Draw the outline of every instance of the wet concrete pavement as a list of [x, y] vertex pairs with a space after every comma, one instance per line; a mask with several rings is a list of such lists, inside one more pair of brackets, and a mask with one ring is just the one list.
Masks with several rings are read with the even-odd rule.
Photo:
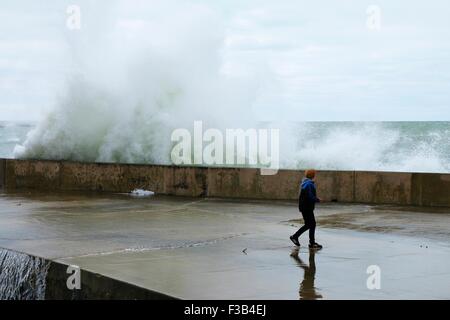
[[[306, 233], [301, 240], [302, 247], [297, 251], [287, 239], [299, 225], [296, 203], [279, 201], [253, 201], [164, 197], [134, 198], [124, 195], [88, 194], [25, 194], [0, 194], [0, 247], [16, 250], [77, 265], [84, 269], [99, 273], [180, 298], [205, 299], [351, 299], [434, 299], [450, 299], [450, 209], [399, 208], [387, 206], [324, 204], [317, 208], [317, 240], [324, 245], [324, 249], [315, 253], [308, 251]], [[381, 290], [369, 290], [366, 284], [368, 277], [367, 268], [372, 265], [380, 266], [381, 273]]]

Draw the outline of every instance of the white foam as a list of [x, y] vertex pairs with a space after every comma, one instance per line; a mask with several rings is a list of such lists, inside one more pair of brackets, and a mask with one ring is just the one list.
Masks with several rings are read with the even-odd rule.
[[224, 44], [225, 34], [220, 15], [208, 7], [175, 1], [156, 0], [148, 3], [142, 2], [136, 7], [127, 5], [127, 1], [118, 1], [116, 10], [126, 10], [121, 16], [139, 17], [147, 12], [151, 18], [138, 20], [109, 17], [102, 6], [92, 22], [103, 26], [99, 32], [90, 27], [79, 34], [80, 40], [72, 42], [74, 57], [68, 63], [75, 64], [74, 73], [69, 75], [66, 88], [54, 107], [30, 134], [22, 146], [15, 149], [15, 157], [20, 158], [133, 163], [149, 163], [166, 164], [170, 163], [171, 133], [175, 128], [191, 128], [195, 120], [202, 120], [207, 127], [226, 128], [252, 126], [249, 81], [233, 78], [222, 73], [221, 51]]
[[152, 191], [150, 191], [142, 189], [136, 189], [132, 191], [131, 190], [130, 195], [138, 197], [147, 197], [155, 195], [156, 194]]

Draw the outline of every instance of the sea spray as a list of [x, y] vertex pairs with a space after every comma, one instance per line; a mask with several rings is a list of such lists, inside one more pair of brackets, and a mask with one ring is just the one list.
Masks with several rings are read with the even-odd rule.
[[[221, 15], [206, 6], [187, 4], [181, 1], [156, 1], [137, 1], [135, 6], [129, 6], [128, 1], [117, 1], [106, 6], [92, 3], [83, 14], [83, 27], [80, 31], [67, 33], [69, 54], [67, 82], [54, 107], [14, 150], [15, 158], [158, 164], [171, 164], [170, 154], [173, 146], [171, 135], [176, 128], [192, 128], [195, 121], [201, 120], [207, 128], [227, 129], [270, 127], [280, 130], [280, 167], [294, 169], [313, 167], [320, 169], [450, 172], [450, 122], [400, 122], [396, 123], [332, 122], [294, 123], [289, 121], [276, 123], [258, 123], [254, 120], [269, 118], [256, 114], [255, 99], [262, 99], [259, 94], [265, 90], [256, 83], [266, 82], [273, 88], [278, 83], [267, 74], [258, 74], [258, 82], [251, 76], [235, 77], [223, 72], [226, 67], [222, 58], [225, 54], [226, 32]], [[296, 113], [285, 118], [298, 119]], [[3, 144], [9, 148], [12, 142]], [[86, 8], [84, 1], [81, 8]]]
[[281, 148], [281, 167], [291, 169], [312, 167], [331, 170], [368, 170], [418, 172], [450, 172], [450, 123], [445, 122], [316, 122], [314, 123], [292, 123], [284, 132]]
[[[142, 6], [127, 14], [134, 17], [111, 19], [106, 17], [100, 7], [98, 19], [105, 19], [101, 32], [102, 36], [95, 35], [96, 30], [82, 30], [78, 38], [72, 41], [74, 73], [69, 75], [66, 87], [52, 111], [29, 133], [25, 142], [15, 148], [14, 155], [18, 158], [60, 159], [86, 161], [141, 163], [170, 163], [171, 133], [175, 129], [190, 126], [196, 120], [202, 120], [207, 126], [216, 128], [245, 127], [255, 127], [251, 110], [253, 91], [250, 79], [230, 77], [222, 73], [221, 51], [224, 44], [224, 29], [218, 14], [203, 6], [184, 5], [174, 1], [171, 6], [164, 1], [152, 1], [151, 5], [139, 4]], [[153, 16], [147, 20], [139, 18], [139, 13], [145, 7]]]

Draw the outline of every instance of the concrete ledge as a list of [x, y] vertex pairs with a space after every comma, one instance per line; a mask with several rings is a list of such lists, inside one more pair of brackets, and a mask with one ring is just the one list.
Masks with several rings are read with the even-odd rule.
[[68, 265], [36, 256], [7, 249], [0, 248], [0, 255], [3, 259], [0, 263], [0, 271], [5, 273], [5, 278], [0, 277], [0, 283], [4, 294], [8, 293], [7, 299], [21, 300], [26, 299], [67, 300], [172, 300], [176, 298], [145, 288], [121, 281], [96, 273], [80, 269], [80, 289], [71, 290], [67, 288], [67, 280], [72, 274], [67, 273]]
[[2, 159], [0, 159], [0, 190], [3, 190], [5, 187], [5, 182], [6, 172], [5, 174], [6, 168], [6, 160]]
[[[357, 201], [355, 197], [355, 189], [356, 183], [355, 172], [349, 171], [320, 171], [317, 175], [317, 181], [320, 181], [317, 186], [317, 191], [320, 197], [324, 201], [351, 202]], [[298, 182], [303, 175], [301, 173]]]
[[298, 184], [302, 173], [295, 171], [280, 170], [277, 175], [261, 175], [259, 169], [225, 168], [210, 168], [208, 172], [208, 196], [215, 197], [247, 198], [266, 199], [296, 199], [298, 195]]
[[450, 175], [439, 174], [413, 173], [411, 181], [411, 202], [413, 205], [428, 206], [450, 206]]
[[81, 289], [77, 290], [69, 290], [66, 285], [67, 279], [70, 275], [67, 272], [68, 265], [63, 264], [58, 262], [52, 261], [47, 275], [46, 282], [45, 300], [172, 300], [177, 299], [170, 296], [154, 291], [108, 277], [106, 276], [81, 269], [80, 273]]
[[354, 202], [367, 203], [375, 203], [373, 204], [381, 203], [405, 205], [411, 204], [411, 181], [412, 173], [397, 173], [375, 172], [355, 172], [355, 179]]
[[[299, 183], [303, 175], [302, 170], [281, 170], [275, 175], [261, 175], [260, 169], [244, 168], [227, 168], [181, 167], [157, 165], [109, 164], [101, 163], [85, 163], [50, 161], [16, 160], [0, 160], [0, 187], [3, 183], [7, 190], [27, 189], [79, 191], [128, 192], [136, 188], [143, 188], [161, 194], [195, 197], [213, 197], [259, 199], [297, 200]], [[318, 193], [324, 201], [350, 202], [363, 203], [432, 206], [450, 206], [450, 174], [337, 171], [319, 171], [317, 178]]]
[[115, 164], [103, 164], [81, 163], [61, 162], [61, 175], [60, 179], [61, 183], [60, 190], [81, 191], [83, 190], [92, 191], [122, 192], [121, 187], [124, 188], [123, 182], [124, 182], [122, 166]]
[[175, 195], [180, 196], [190, 196], [192, 197], [207, 196], [208, 188], [208, 183], [207, 179], [208, 173], [208, 168], [192, 167], [163, 167], [165, 171], [164, 177], [165, 181], [165, 194]]
[[6, 175], [6, 182], [5, 184], [7, 189], [33, 189], [37, 188], [43, 190], [60, 190], [61, 166], [60, 162], [52, 161], [28, 161], [6, 160], [6, 167], [5, 171]]

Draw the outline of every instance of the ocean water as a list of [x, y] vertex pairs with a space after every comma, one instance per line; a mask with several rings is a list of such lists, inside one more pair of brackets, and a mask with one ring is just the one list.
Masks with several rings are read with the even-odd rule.
[[[319, 169], [340, 170], [374, 170], [412, 172], [431, 172], [450, 173], [450, 122], [304, 122], [280, 126], [280, 167], [292, 169], [311, 167]], [[45, 124], [4, 122], [0, 122], [0, 158], [22, 158], [109, 162], [170, 164], [170, 135], [166, 139], [140, 135], [139, 128], [135, 128], [135, 142], [125, 144], [120, 139], [116, 142], [108, 137], [108, 131], [102, 128], [101, 133], [90, 129], [91, 141], [82, 135], [71, 134], [62, 127], [51, 125], [46, 129]], [[148, 156], [165, 149], [167, 154], [160, 154], [156, 157]], [[115, 152], [104, 152], [107, 143], [108, 149]], [[133, 152], [129, 152], [132, 144]], [[271, 127], [278, 127], [275, 123]]]
[[0, 158], [14, 158], [14, 154], [13, 152], [16, 145], [21, 144], [25, 141], [28, 132], [30, 132], [36, 125], [35, 123], [19, 122], [10, 122], [0, 121]]

